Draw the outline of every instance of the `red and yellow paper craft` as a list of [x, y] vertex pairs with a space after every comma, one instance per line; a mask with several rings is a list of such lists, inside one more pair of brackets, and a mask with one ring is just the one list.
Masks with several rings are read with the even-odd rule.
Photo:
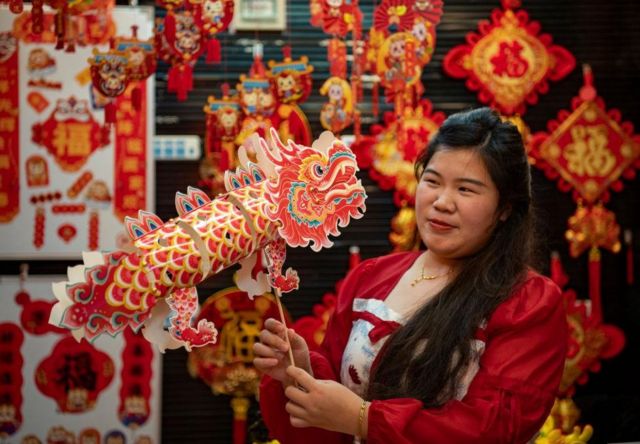
[[[310, 246], [315, 251], [332, 246], [329, 235], [335, 235], [352, 219], [362, 217], [366, 195], [355, 174], [358, 169], [355, 157], [349, 149], [329, 133], [324, 133], [310, 148], [290, 142], [285, 146], [272, 129], [272, 146], [262, 139], [252, 147], [257, 156], [258, 164], [250, 163], [245, 147], [238, 150], [242, 167], [224, 177], [228, 192], [211, 201], [203, 191], [190, 188], [187, 194], [176, 194], [177, 218], [165, 223], [153, 214], [141, 211], [138, 219], [126, 218], [126, 225], [136, 247], [136, 252], [84, 253], [85, 264], [69, 269], [69, 282], [54, 283], [54, 293], [58, 300], [51, 313], [50, 322], [71, 330], [74, 337], [92, 340], [102, 333], [117, 334], [128, 326], [138, 331], [148, 319], [151, 323], [143, 332], [152, 342], [195, 347], [215, 341], [216, 333], [212, 323], [199, 321], [195, 329], [191, 324], [197, 310], [195, 286], [213, 274], [239, 262], [247, 270], [237, 285], [251, 295], [264, 293], [274, 282], [282, 292], [297, 288], [298, 277], [290, 268], [283, 275], [284, 246]], [[251, 276], [257, 253], [266, 248], [269, 259], [269, 277], [259, 272], [256, 279]], [[164, 318], [172, 309], [170, 334], [163, 331]]]
[[552, 43], [552, 37], [548, 34], [540, 33], [540, 24], [536, 21], [531, 21], [525, 10], [515, 10], [521, 6], [519, 0], [502, 0], [503, 10], [493, 9], [490, 21], [480, 21], [477, 32], [467, 33], [467, 43], [455, 47], [445, 56], [443, 67], [446, 73], [452, 77], [466, 80], [466, 87], [473, 91], [478, 91], [478, 99], [483, 103], [488, 104], [506, 115], [525, 114], [526, 106], [537, 103], [539, 94], [544, 94], [549, 90], [548, 80], [557, 81], [563, 78], [575, 68], [575, 58], [568, 50]]

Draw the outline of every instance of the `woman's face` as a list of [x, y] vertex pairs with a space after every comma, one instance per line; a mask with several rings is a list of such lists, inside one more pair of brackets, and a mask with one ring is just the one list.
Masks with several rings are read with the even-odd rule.
[[434, 154], [424, 170], [416, 191], [416, 221], [422, 240], [432, 253], [444, 259], [460, 259], [475, 253], [486, 244], [498, 219], [497, 209], [499, 200], [499, 193], [479, 153], [469, 149], [448, 150], [444, 149]]

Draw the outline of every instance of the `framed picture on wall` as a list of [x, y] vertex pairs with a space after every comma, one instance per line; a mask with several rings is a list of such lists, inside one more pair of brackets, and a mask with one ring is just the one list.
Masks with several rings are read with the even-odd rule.
[[236, 0], [236, 5], [233, 22], [235, 29], [242, 31], [258, 31], [263, 30], [284, 31], [287, 25], [286, 14], [286, 4], [285, 0]]

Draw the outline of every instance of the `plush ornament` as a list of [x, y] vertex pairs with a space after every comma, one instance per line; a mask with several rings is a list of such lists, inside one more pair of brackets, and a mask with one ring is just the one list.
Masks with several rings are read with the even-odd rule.
[[242, 118], [242, 110], [237, 95], [230, 96], [229, 88], [229, 84], [222, 84], [222, 96], [219, 100], [213, 96], [209, 96], [208, 103], [204, 108], [206, 115], [206, 135], [205, 139], [206, 155], [207, 158], [216, 160], [218, 169], [225, 171], [236, 167], [236, 149], [235, 140], [238, 135]]
[[208, 39], [206, 61], [208, 63], [216, 63], [221, 61], [221, 50], [220, 43], [216, 38], [217, 35], [227, 29], [233, 17], [234, 11], [234, 0], [190, 0], [200, 18], [205, 36]]
[[130, 80], [129, 62], [125, 54], [112, 48], [107, 53], [102, 53], [97, 48], [93, 50], [93, 56], [87, 60], [91, 66], [90, 70], [93, 87], [103, 96], [108, 98], [108, 102], [105, 106], [105, 123], [111, 125], [116, 123], [116, 105], [114, 99], [124, 93]]
[[320, 116], [320, 122], [324, 128], [338, 134], [340, 133], [352, 123], [354, 109], [353, 105], [351, 85], [345, 80], [339, 77], [331, 77], [325, 81], [320, 90], [320, 94], [328, 97], [329, 102], [322, 105]]
[[283, 49], [284, 59], [281, 63], [271, 60], [268, 64], [270, 68], [266, 73], [272, 84], [278, 101], [277, 113], [278, 123], [277, 129], [281, 140], [290, 139], [297, 143], [308, 145], [312, 142], [311, 129], [307, 117], [298, 105], [306, 100], [312, 90], [312, 78], [313, 66], [308, 64], [308, 58], [304, 56], [297, 60], [292, 60], [290, 47], [286, 46]]
[[109, 144], [109, 136], [108, 127], [103, 127], [98, 124], [90, 113], [88, 102], [84, 100], [78, 100], [72, 96], [67, 99], [58, 99], [56, 106], [49, 117], [44, 122], [34, 124], [32, 128], [32, 142], [43, 146], [52, 155], [58, 166], [67, 172], [74, 172], [82, 168], [94, 151]]
[[509, 115], [525, 113], [526, 104], [537, 104], [539, 94], [546, 94], [549, 88], [548, 80], [558, 81], [570, 73], [575, 66], [575, 58], [568, 50], [552, 43], [552, 37], [547, 34], [541, 34], [539, 22], [530, 21], [528, 14], [523, 10], [515, 11], [520, 5], [520, 0], [502, 0], [503, 10], [494, 9], [491, 15], [491, 22], [480, 22], [479, 33], [467, 33], [467, 43], [455, 47], [445, 56], [443, 67], [446, 73], [452, 77], [466, 80], [466, 85], [470, 90], [477, 91], [480, 102], [488, 104], [503, 113]]
[[187, 97], [187, 93], [193, 89], [193, 68], [199, 56], [203, 53], [205, 48], [204, 41], [205, 35], [200, 15], [191, 10], [177, 11], [170, 9], [164, 19], [157, 25], [155, 33], [156, 50], [160, 58], [171, 65], [168, 73], [167, 86], [169, 92], [175, 92], [179, 101], [184, 101]]
[[270, 133], [270, 128], [279, 126], [279, 117], [276, 111], [278, 104], [272, 83], [268, 79], [260, 54], [256, 54], [248, 76], [244, 74], [240, 76], [240, 83], [236, 86], [239, 96], [239, 101], [244, 114], [240, 131], [236, 139], [236, 145], [242, 145], [248, 136], [254, 133], [263, 138], [268, 138]]
[[145, 41], [137, 39], [137, 26], [132, 26], [132, 36], [128, 38], [122, 37], [116, 37], [114, 41], [114, 49], [125, 56], [127, 60], [127, 75], [130, 82], [137, 82], [135, 87], [132, 92], [132, 102], [135, 110], [139, 111], [141, 106], [141, 93], [142, 83], [150, 76], [155, 73], [157, 65], [157, 58], [154, 46], [154, 39], [152, 38]]
[[66, 413], [80, 413], [93, 409], [99, 395], [110, 383], [114, 374], [114, 364], [108, 355], [98, 350], [86, 341], [78, 342], [72, 337], [65, 337], [58, 342], [49, 356], [39, 363], [36, 369], [35, 376], [36, 385], [39, 391], [56, 402], [59, 410]]

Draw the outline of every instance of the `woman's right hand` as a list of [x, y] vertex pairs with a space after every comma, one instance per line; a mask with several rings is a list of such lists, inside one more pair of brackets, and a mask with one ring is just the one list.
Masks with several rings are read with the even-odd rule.
[[[254, 353], [254, 366], [260, 371], [281, 382], [286, 386], [294, 383], [291, 377], [287, 375], [286, 368], [291, 365], [288, 351], [289, 349], [286, 339], [286, 328], [284, 324], [272, 318], [268, 318], [264, 324], [264, 328], [259, 335], [259, 342], [256, 342], [253, 347]], [[295, 366], [304, 370], [308, 373], [313, 376], [310, 363], [309, 351], [305, 340], [292, 329], [288, 329], [288, 334], [295, 363]]]

